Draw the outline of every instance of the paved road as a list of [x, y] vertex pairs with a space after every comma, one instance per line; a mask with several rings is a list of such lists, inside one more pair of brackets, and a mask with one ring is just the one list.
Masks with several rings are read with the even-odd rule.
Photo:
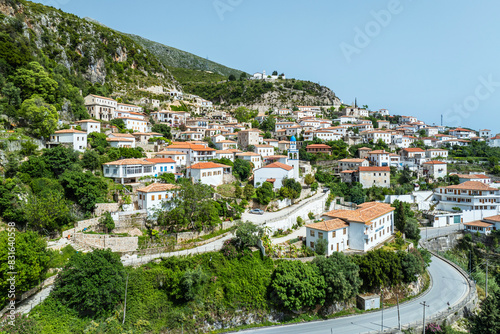
[[53, 285], [50, 285], [44, 288], [36, 294], [26, 300], [20, 305], [16, 308], [16, 312], [19, 314], [28, 314], [31, 310], [31, 309], [39, 304], [45, 300], [49, 295], [53, 288]]
[[247, 212], [242, 214], [242, 221], [250, 221], [258, 225], [265, 223], [268, 225], [273, 225], [269, 221], [278, 219], [283, 218], [289, 215], [289, 213], [303, 206], [310, 205], [312, 201], [324, 200], [324, 196], [328, 196], [328, 193], [322, 193], [320, 190], [317, 194], [309, 198], [302, 200], [302, 201], [278, 211], [274, 212], [266, 212], [262, 215], [251, 214]]
[[[426, 310], [426, 315], [431, 315], [448, 310], [448, 304], [452, 306], [459, 303], [467, 296], [468, 290], [468, 284], [465, 278], [456, 270], [451, 266], [436, 257], [432, 257], [432, 262], [429, 268], [429, 272], [433, 280], [433, 284], [426, 294], [415, 299], [400, 306], [401, 322], [403, 326], [412, 323], [421, 322], [423, 307], [419, 304], [425, 300], [430, 306]], [[278, 326], [244, 331], [246, 333], [271, 334], [290, 334], [315, 333], [328, 334], [332, 333], [339, 334], [351, 334], [375, 332], [380, 331], [381, 327], [381, 311], [323, 321], [319, 321], [293, 325]], [[395, 329], [398, 325], [397, 307], [384, 310], [384, 330]]]

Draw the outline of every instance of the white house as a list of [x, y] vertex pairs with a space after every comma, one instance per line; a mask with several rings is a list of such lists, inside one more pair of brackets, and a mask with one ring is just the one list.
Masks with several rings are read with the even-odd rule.
[[223, 184], [223, 177], [224, 173], [230, 173], [231, 167], [226, 165], [214, 163], [215, 162], [200, 162], [187, 167], [187, 177], [192, 178], [194, 182], [198, 182], [209, 185], [216, 186]]
[[202, 133], [195, 131], [185, 131], [180, 133], [180, 138], [184, 140], [202, 140], [204, 137], [203, 133]]
[[91, 117], [102, 120], [111, 121], [114, 117], [114, 113], [117, 107], [117, 101], [113, 99], [101, 96], [90, 94], [84, 98], [85, 108], [86, 106], [87, 110]]
[[254, 167], [253, 170], [257, 169], [262, 167], [262, 158], [259, 154], [252, 152], [245, 152], [241, 153], [237, 153], [236, 156], [237, 159], [241, 159], [246, 160], [252, 163]]
[[447, 158], [449, 153], [448, 150], [442, 149], [428, 149], [426, 152], [426, 154], [427, 158], [431, 159], [438, 158]]
[[483, 130], [479, 130], [479, 137], [486, 138], [490, 138], [491, 136], [491, 130], [487, 129], [481, 129]]
[[180, 187], [176, 185], [171, 184], [157, 183], [152, 183], [146, 187], [137, 189], [138, 199], [138, 205], [139, 209], [143, 210], [147, 210], [149, 216], [153, 216], [155, 214], [154, 211], [161, 208], [164, 201], [167, 201], [173, 197], [175, 193]]
[[390, 177], [391, 175], [389, 166], [383, 167], [371, 166], [369, 167], [358, 167], [358, 181], [362, 184], [363, 188], [370, 188], [374, 186], [386, 188], [390, 188]]
[[473, 233], [478, 233], [486, 235], [492, 234], [491, 233], [494, 229], [495, 231], [495, 224], [479, 220], [475, 221], [469, 222], [468, 223], [464, 223], [464, 230]]
[[155, 178], [156, 177], [164, 173], [176, 173], [176, 161], [171, 158], [148, 158], [145, 160], [155, 164], [153, 168], [154, 174]]
[[326, 256], [330, 256], [335, 252], [342, 252], [349, 248], [349, 240], [348, 236], [349, 224], [340, 219], [333, 219], [306, 225], [306, 243], [308, 247], [314, 250], [318, 240], [324, 238], [327, 242], [327, 250], [325, 254]]
[[483, 174], [456, 174], [459, 178], [459, 183], [463, 183], [469, 181], [481, 182], [487, 185], [491, 185], [492, 181], [493, 180], [489, 177]]
[[221, 140], [215, 143], [217, 150], [221, 150], [236, 149], [237, 147], [237, 143], [236, 141], [228, 140]]
[[132, 148], [136, 145], [134, 145], [134, 140], [126, 138], [118, 138], [114, 137], [110, 138], [109, 137], [105, 139], [110, 145], [111, 147], [118, 148]]
[[104, 177], [112, 178], [116, 182], [124, 183], [137, 182], [139, 178], [147, 176], [154, 176], [154, 172], [153, 168], [155, 164], [144, 159], [137, 159], [124, 159], [106, 163], [103, 164], [103, 173]]
[[341, 172], [347, 170], [357, 170], [359, 166], [360, 167], [368, 167], [369, 165], [369, 161], [365, 159], [347, 158], [339, 161], [339, 172]]
[[162, 151], [155, 154], [156, 158], [169, 158], [175, 161], [177, 167], [186, 166], [187, 162], [187, 153], [175, 151]]
[[254, 152], [262, 156], [263, 157], [274, 155], [274, 146], [270, 145], [255, 145], [255, 149]]
[[75, 150], [82, 152], [87, 148], [87, 132], [71, 129], [65, 129], [63, 130], [55, 131], [50, 137], [49, 146], [52, 146], [61, 144], [65, 144], [71, 147]]
[[431, 161], [430, 161], [423, 163], [423, 172], [424, 176], [428, 176], [433, 178], [436, 180], [439, 178], [445, 178], [447, 175], [447, 163], [435, 160]]
[[394, 210], [396, 209], [389, 204], [376, 202], [368, 202], [358, 205], [357, 210], [334, 210], [323, 214], [322, 218], [326, 220], [337, 219], [342, 220], [349, 225], [347, 233], [348, 237], [346, 249], [358, 250], [366, 252], [383, 243], [389, 239], [394, 232]]
[[461, 184], [437, 188], [434, 193], [434, 199], [437, 203], [437, 209], [448, 211], [452, 211], [461, 210], [463, 214], [463, 222], [465, 223], [480, 219], [486, 216], [493, 216], [499, 214], [500, 198], [500, 190], [489, 186], [481, 182], [472, 181], [468, 181]]
[[390, 165], [390, 153], [384, 150], [376, 150], [368, 152], [368, 156], [367, 159], [369, 160], [370, 164], [376, 166], [381, 167], [385, 167]]
[[293, 167], [289, 165], [284, 164], [280, 162], [275, 162], [255, 170], [254, 173], [254, 185], [260, 184], [261, 186], [265, 181], [272, 183], [274, 189], [281, 189], [284, 178], [293, 178]]
[[95, 132], [100, 133], [101, 131], [101, 123], [98, 121], [90, 119], [86, 120], [82, 120], [75, 122], [75, 124], [80, 126], [82, 130], [83, 131], [84, 131], [88, 134]]
[[457, 128], [450, 130], [449, 134], [459, 139], [470, 139], [470, 138], [475, 136], [476, 135], [474, 131], [462, 128]]
[[148, 130], [147, 121], [143, 119], [136, 117], [119, 117], [116, 119], [121, 119], [124, 121], [126, 129], [132, 130], [135, 132], [140, 132], [144, 133], [149, 131]]
[[123, 142], [127, 142], [129, 143], [127, 144], [131, 146], [124, 146], [125, 147], [130, 147], [134, 148], [135, 146], [136, 141], [136, 137], [131, 134], [127, 133], [111, 133], [108, 135], [108, 139], [111, 138], [117, 138], [123, 140], [127, 140]]
[[488, 139], [488, 145], [491, 147], [500, 147], [500, 135], [498, 135], [494, 137]]

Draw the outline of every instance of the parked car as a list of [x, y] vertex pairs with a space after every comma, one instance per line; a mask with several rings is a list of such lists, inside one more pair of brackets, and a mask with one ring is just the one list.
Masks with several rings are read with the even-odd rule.
[[324, 188], [323, 189], [323, 193], [327, 193], [330, 189], [326, 187]]
[[249, 212], [249, 213], [254, 214], [260, 214], [260, 215], [264, 214], [264, 211], [260, 209], [251, 209]]

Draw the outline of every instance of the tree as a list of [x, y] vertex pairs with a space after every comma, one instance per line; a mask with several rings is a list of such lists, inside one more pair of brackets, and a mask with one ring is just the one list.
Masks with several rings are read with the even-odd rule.
[[489, 294], [487, 298], [483, 302], [481, 306], [481, 311], [477, 315], [472, 317], [469, 319], [471, 327], [469, 332], [472, 334], [493, 334], [500, 333], [500, 291], [496, 290]]
[[326, 301], [331, 303], [347, 301], [357, 295], [361, 286], [362, 282], [359, 276], [359, 267], [351, 258], [340, 252], [335, 252], [327, 258], [323, 257], [318, 257], [313, 261], [317, 266], [320, 274], [324, 277], [326, 285]]
[[328, 248], [328, 241], [325, 239], [318, 239], [315, 244], [315, 252], [319, 255], [326, 255]]
[[267, 116], [262, 122], [259, 127], [262, 130], [267, 133], [268, 132], [273, 132], [275, 129], [276, 119], [274, 116], [270, 115], [271, 116]]
[[247, 200], [251, 198], [255, 193], [255, 190], [253, 186], [249, 183], [247, 183], [244, 188], [243, 190], [243, 194], [244, 196]]
[[271, 287], [271, 295], [277, 304], [282, 306], [286, 309], [292, 311], [298, 311], [305, 307], [312, 307], [318, 304], [323, 304], [325, 299], [325, 288], [326, 286], [324, 278], [320, 275], [316, 266], [312, 264], [305, 264], [299, 261], [280, 261], [272, 276]]
[[162, 124], [158, 123], [152, 126], [152, 132], [156, 132], [161, 133], [164, 137], [168, 139], [172, 139], [171, 130], [170, 126], [166, 125], [168, 124]]
[[56, 147], [45, 150], [43, 154], [43, 158], [47, 166], [49, 166], [56, 177], [66, 171], [70, 169], [71, 166], [79, 162], [79, 153], [71, 148], [66, 147], [62, 146], [56, 146]]
[[123, 130], [126, 128], [126, 125], [123, 119], [117, 118], [110, 120], [110, 124], [111, 124], [117, 127], [118, 129]]
[[106, 198], [108, 189], [107, 183], [102, 178], [94, 176], [91, 172], [82, 173], [82, 172], [68, 170], [61, 175], [60, 180], [61, 184], [65, 190], [66, 196], [78, 204], [86, 211], [92, 212], [95, 208], [96, 203], [104, 202]]
[[175, 179], [175, 174], [171, 173], [163, 173], [158, 176], [158, 177], [163, 183], [174, 184], [176, 180]]
[[234, 110], [234, 116], [238, 121], [239, 122], [248, 122], [251, 118], [255, 117], [258, 113], [258, 111], [257, 110], [251, 111], [245, 107], [243, 106], [241, 106]]
[[241, 180], [246, 180], [249, 178], [252, 171], [252, 165], [249, 161], [241, 159], [235, 159], [234, 163], [233, 164], [233, 174]]
[[55, 103], [58, 89], [58, 83], [50, 77], [43, 67], [38, 62], [30, 62], [27, 67], [18, 68], [15, 74], [11, 78], [16, 87], [20, 89], [22, 100], [32, 99], [34, 94], [42, 99], [51, 103]]
[[394, 203], [393, 205], [396, 206], [395, 221], [395, 227], [400, 231], [404, 233], [405, 229], [406, 231], [407, 218], [404, 205], [400, 201], [398, 204]]
[[399, 252], [398, 254], [401, 258], [402, 269], [403, 273], [403, 280], [405, 283], [409, 283], [417, 281], [418, 277], [424, 270], [423, 262], [419, 259], [418, 250], [407, 252]]
[[58, 114], [55, 107], [45, 102], [44, 99], [38, 96], [34, 96], [33, 98], [25, 100], [22, 104], [19, 113], [20, 122], [22, 126], [29, 128], [32, 134], [37, 137], [49, 138], [49, 136], [56, 130], [58, 119]]
[[235, 81], [236, 79], [235, 75], [234, 74], [230, 74], [228, 78], [229, 81]]
[[106, 228], [108, 232], [112, 231], [115, 227], [115, 223], [110, 213], [109, 212], [105, 212], [101, 217], [99, 220], [99, 223]]
[[[21, 232], [17, 231], [10, 223], [6, 230], [0, 232], [0, 288], [7, 293], [0, 294], [0, 307], [5, 306], [8, 300], [8, 294], [10, 283], [8, 279], [12, 278], [9, 272], [18, 272], [15, 277], [16, 295], [20, 295], [34, 287], [42, 281], [48, 269], [48, 264], [50, 260], [50, 254], [46, 248], [46, 241], [35, 232], [31, 231]], [[9, 264], [12, 264], [12, 257], [9, 258], [9, 249], [15, 246], [15, 270], [9, 268]], [[15, 237], [15, 244], [12, 244], [11, 238]]]
[[200, 183], [192, 183], [188, 180], [183, 180], [178, 191], [176, 192], [176, 196], [172, 196], [169, 200], [163, 202], [162, 207], [156, 211], [158, 225], [168, 226], [169, 231], [174, 231], [186, 228], [200, 230], [205, 227], [215, 226], [220, 223], [220, 220], [213, 196], [213, 190], [210, 186]]
[[292, 199], [296, 199], [299, 198], [302, 190], [302, 188], [301, 184], [293, 179], [288, 179], [288, 178], [283, 180], [282, 185], [280, 189], [280, 195], [286, 198]]
[[246, 222], [238, 224], [235, 234], [236, 235], [235, 242], [235, 246], [242, 249], [258, 245], [258, 240], [262, 237], [263, 233], [263, 229], [252, 223], [253, 222]]
[[407, 219], [407, 223], [404, 230], [405, 236], [409, 239], [413, 240], [417, 242], [419, 241], [421, 237], [420, 232], [419, 225], [417, 220], [413, 218]]
[[109, 147], [109, 143], [106, 139], [107, 137], [105, 133], [104, 133], [93, 132], [88, 135], [88, 142], [92, 148], [96, 149], [97, 148], [101, 148], [102, 152], [103, 154], [104, 152], [104, 148]]
[[274, 192], [273, 185], [269, 182], [264, 182], [261, 186], [256, 189], [256, 197], [258, 202], [263, 205], [267, 205], [268, 204], [273, 200], [274, 196]]
[[197, 267], [196, 269], [189, 269], [185, 271], [178, 285], [178, 297], [183, 300], [187, 301], [194, 300], [199, 293], [201, 289], [208, 279], [208, 275], [203, 271], [201, 267]]
[[272, 73], [273, 76], [277, 76], [278, 74], [278, 73], [275, 69]]
[[100, 169], [100, 166], [99, 155], [96, 151], [92, 150], [86, 150], [83, 155], [81, 161], [82, 167], [87, 169], [91, 171], [94, 171]]
[[313, 175], [311, 174], [307, 174], [304, 179], [305, 184], [309, 186], [311, 186], [311, 184], [315, 182], [315, 179]]
[[234, 197], [237, 198], [242, 198], [242, 189], [239, 185], [239, 184], [235, 182], [235, 186]]
[[87, 253], [77, 253], [71, 257], [61, 273], [60, 272], [55, 282], [53, 294], [54, 298], [63, 304], [76, 310], [83, 316], [104, 316], [114, 309], [124, 296], [125, 282], [125, 277], [124, 268], [118, 254], [114, 254], [110, 249], [105, 250], [97, 250]]
[[44, 230], [53, 231], [61, 229], [63, 226], [68, 225], [74, 221], [67, 202], [60, 192], [53, 190], [47, 189], [39, 195], [31, 194], [27, 197], [27, 201], [24, 205], [25, 216], [27, 225], [32, 228], [40, 231]]

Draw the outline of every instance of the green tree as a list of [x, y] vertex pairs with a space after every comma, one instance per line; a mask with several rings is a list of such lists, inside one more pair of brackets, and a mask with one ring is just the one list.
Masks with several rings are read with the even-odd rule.
[[269, 182], [264, 182], [261, 186], [256, 189], [256, 196], [257, 200], [260, 204], [265, 205], [269, 204], [274, 198], [275, 194], [274, 193], [273, 185]]
[[259, 128], [265, 132], [274, 132], [275, 129], [276, 119], [274, 116], [270, 115], [265, 118], [260, 125]]
[[67, 202], [60, 192], [53, 190], [47, 189], [39, 195], [31, 194], [28, 196], [24, 208], [26, 223], [28, 227], [41, 231], [45, 230], [52, 231], [58, 230], [74, 221]]
[[328, 243], [326, 239], [318, 239], [315, 244], [315, 252], [319, 255], [326, 255], [328, 248]]
[[18, 68], [15, 74], [11, 78], [16, 87], [20, 89], [22, 100], [32, 99], [33, 95], [37, 95], [44, 100], [50, 103], [55, 103], [58, 89], [58, 83], [52, 79], [42, 66], [36, 62], [30, 62], [27, 67]]
[[311, 186], [315, 181], [315, 179], [313, 175], [311, 174], [307, 174], [304, 179], [304, 181], [306, 185]]
[[257, 246], [259, 240], [263, 234], [263, 228], [259, 227], [251, 222], [245, 222], [243, 223], [239, 223], [236, 230], [235, 235], [236, 236], [235, 241], [235, 245], [240, 249], [249, 248], [247, 247]]
[[23, 102], [19, 111], [19, 117], [21, 126], [29, 128], [31, 133], [36, 137], [48, 138], [56, 130], [58, 119], [58, 114], [55, 107], [45, 102], [43, 98], [36, 96]]
[[92, 148], [96, 149], [97, 148], [101, 148], [102, 151], [101, 154], [104, 153], [103, 149], [110, 146], [106, 139], [108, 137], [103, 133], [93, 132], [88, 135], [88, 142]]
[[228, 78], [229, 81], [235, 81], [236, 79], [235, 75], [234, 74], [230, 74]]
[[247, 200], [251, 198], [255, 193], [255, 191], [254, 187], [250, 184], [248, 184], [250, 183], [246, 184], [243, 190], [243, 194], [244, 196]]
[[178, 289], [177, 296], [182, 300], [187, 301], [194, 300], [199, 294], [203, 286], [208, 280], [208, 275], [203, 271], [201, 267], [197, 267], [196, 269], [189, 269], [185, 271], [178, 285]]
[[105, 212], [101, 217], [99, 220], [99, 223], [106, 228], [108, 232], [112, 231], [115, 227], [115, 223], [110, 213], [109, 212]]
[[[7, 273], [14, 271], [18, 273], [15, 277], [16, 295], [20, 295], [34, 287], [42, 281], [48, 269], [48, 264], [50, 260], [50, 255], [46, 248], [46, 241], [35, 232], [31, 231], [21, 232], [17, 231], [14, 227], [10, 226], [5, 230], [0, 232], [0, 287], [5, 293], [0, 294], [0, 306], [3, 308], [8, 301], [8, 296], [7, 292], [11, 283], [7, 280], [12, 276]], [[12, 264], [12, 258], [9, 258], [9, 248], [15, 247], [15, 270], [9, 269], [9, 263]], [[15, 245], [12, 244], [9, 240], [13, 235], [15, 239]]]
[[413, 218], [409, 218], [411, 219], [408, 219], [404, 229], [405, 235], [408, 239], [414, 240], [417, 242], [419, 241], [421, 237], [420, 232], [419, 225], [417, 220]]
[[361, 286], [362, 282], [359, 276], [359, 267], [352, 259], [352, 258], [340, 252], [335, 252], [327, 258], [323, 257], [318, 257], [313, 261], [317, 266], [320, 274], [324, 277], [326, 285], [326, 301], [330, 303], [335, 302], [342, 302], [347, 301], [357, 295]]
[[236, 183], [235, 186], [234, 197], [237, 198], [242, 198], [242, 189], [239, 185], [239, 184]]
[[175, 174], [171, 173], [163, 173], [158, 176], [158, 177], [163, 183], [174, 184], [176, 180], [175, 179]]
[[481, 305], [481, 311], [477, 315], [470, 318], [470, 334], [493, 334], [500, 333], [500, 291], [496, 290], [488, 295]]
[[233, 166], [233, 174], [239, 178], [241, 180], [246, 180], [249, 178], [252, 171], [252, 165], [249, 161], [241, 159], [235, 159]]
[[172, 139], [171, 130], [170, 126], [166, 124], [162, 124], [158, 123], [154, 125], [153, 124], [152, 131], [153, 132], [161, 133], [163, 136], [164, 137], [168, 139]]
[[192, 183], [185, 179], [181, 184], [176, 196], [171, 197], [169, 200], [163, 202], [162, 208], [156, 211], [158, 225], [168, 226], [169, 231], [176, 231], [184, 228], [195, 229], [199, 230], [205, 227], [215, 226], [220, 223], [220, 220], [213, 196], [213, 189], [207, 185], [199, 183]]
[[288, 179], [288, 178], [283, 180], [282, 185], [280, 189], [280, 195], [285, 198], [294, 199], [295, 199], [299, 198], [302, 190], [302, 186], [301, 186], [300, 182], [296, 181], [293, 179]]
[[99, 170], [100, 168], [100, 164], [99, 155], [96, 151], [92, 150], [86, 150], [83, 154], [81, 162], [83, 168], [87, 169], [91, 171]]
[[56, 177], [60, 175], [67, 170], [71, 169], [71, 167], [79, 162], [79, 153], [71, 148], [66, 147], [62, 146], [56, 146], [56, 147], [45, 150], [43, 154], [43, 158], [47, 166], [49, 166]]
[[118, 254], [113, 253], [108, 249], [106, 250], [97, 250], [87, 253], [78, 253], [72, 256], [62, 272], [60, 272], [56, 280], [53, 293], [54, 298], [62, 303], [76, 310], [83, 316], [102, 316], [107, 314], [114, 309], [124, 296], [125, 280], [124, 268]]
[[102, 178], [94, 176], [91, 172], [82, 173], [82, 172], [68, 170], [61, 175], [60, 180], [61, 184], [65, 190], [66, 196], [81, 206], [85, 211], [92, 212], [95, 208], [96, 203], [104, 202], [107, 196], [108, 187], [106, 182]]
[[407, 216], [405, 211], [405, 207], [403, 203], [396, 200], [396, 202], [392, 205], [396, 207], [395, 218], [395, 227], [400, 231], [404, 233], [406, 229], [407, 220]]
[[324, 278], [320, 275], [316, 265], [310, 264], [305, 264], [299, 261], [280, 261], [273, 274], [271, 284], [271, 295], [275, 302], [279, 305], [290, 311], [298, 311], [305, 307], [312, 307], [319, 304], [323, 304], [325, 299], [325, 290], [326, 286]]

